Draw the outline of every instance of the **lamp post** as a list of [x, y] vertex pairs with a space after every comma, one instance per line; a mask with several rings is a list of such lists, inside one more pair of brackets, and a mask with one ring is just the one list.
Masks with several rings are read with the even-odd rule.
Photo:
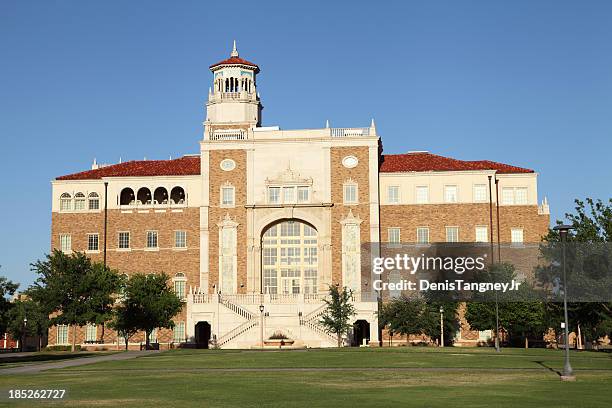
[[23, 330], [21, 346], [21, 350], [22, 352], [25, 351], [25, 342], [26, 336], [27, 322], [27, 318], [28, 317], [24, 316], [23, 323]]
[[440, 306], [439, 310], [440, 312], [440, 323], [441, 335], [440, 346], [443, 347], [444, 347], [444, 335], [443, 316], [444, 310], [443, 306]]
[[264, 344], [264, 326], [263, 328], [264, 320], [264, 309], [265, 309], [263, 304], [262, 303], [259, 307], [260, 315], [260, 346], [263, 350]]
[[562, 244], [562, 260], [563, 282], [564, 323], [565, 341], [565, 361], [563, 373], [561, 377], [562, 380], [574, 380], [573, 371], [570, 363], [569, 348], [569, 324], [568, 319], [567, 296], [566, 260], [566, 246], [568, 233], [570, 229], [575, 229], [570, 225], [557, 225], [552, 229], [559, 232], [560, 240]]

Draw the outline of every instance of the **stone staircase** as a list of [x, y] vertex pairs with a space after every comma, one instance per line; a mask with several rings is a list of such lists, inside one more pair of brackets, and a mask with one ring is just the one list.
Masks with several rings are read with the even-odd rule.
[[332, 341], [335, 345], [337, 342], [337, 337], [329, 333], [320, 325], [319, 321], [321, 316], [325, 312], [326, 306], [328, 305], [324, 304], [312, 312], [307, 315], [300, 317], [300, 325], [304, 326], [313, 331], [322, 337], [327, 341]]

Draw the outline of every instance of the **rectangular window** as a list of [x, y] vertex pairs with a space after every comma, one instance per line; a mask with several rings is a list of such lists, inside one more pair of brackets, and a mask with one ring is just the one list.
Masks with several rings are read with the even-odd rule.
[[294, 203], [295, 201], [295, 187], [283, 187], [283, 202], [286, 203]]
[[228, 187], [230, 186], [226, 187], [222, 187], [222, 200], [221, 204], [222, 206], [227, 207], [234, 206], [234, 187]]
[[388, 186], [387, 193], [387, 199], [388, 203], [393, 204], [398, 204], [400, 201], [400, 187], [398, 186]]
[[357, 202], [357, 185], [352, 183], [349, 183], [344, 185], [344, 195], [343, 199], [345, 204], [356, 204]]
[[99, 251], [99, 234], [95, 233], [96, 234], [87, 234], [87, 242], [88, 242], [87, 246], [87, 250], [90, 251]]
[[485, 242], [488, 242], [488, 228], [485, 226], [476, 226], [475, 229], [475, 242], [479, 242], [481, 243]]
[[317, 269], [309, 269], [304, 269], [304, 290], [305, 294], [313, 294], [317, 293]]
[[511, 243], [515, 245], [518, 245], [523, 244], [523, 229], [521, 228], [515, 228], [511, 229]]
[[66, 325], [58, 325], [57, 328], [57, 339], [56, 344], [60, 345], [64, 345], [68, 344], [68, 326]]
[[185, 297], [186, 282], [183, 277], [183, 279], [174, 281], [174, 289], [176, 296], [180, 298], [180, 299], [184, 299]]
[[280, 203], [280, 187], [268, 187], [268, 202], [271, 204], [276, 204]]
[[417, 186], [416, 189], [416, 203], [419, 204], [425, 204], [429, 202], [428, 186]]
[[446, 241], [450, 243], [459, 242], [459, 228], [457, 227], [446, 227]]
[[71, 253], [71, 235], [69, 234], [61, 234], [60, 237], [60, 249], [63, 253], [67, 254]]
[[174, 328], [173, 335], [173, 341], [176, 343], [180, 343], [185, 341], [185, 322], [181, 321], [182, 322], [177, 322]]
[[455, 185], [446, 185], [448, 186], [444, 186], [444, 198], [446, 203], [455, 203], [458, 201], [457, 190], [457, 186]]
[[278, 282], [277, 273], [275, 269], [264, 269], [264, 294], [277, 294], [278, 290]]
[[417, 228], [417, 243], [420, 244], [428, 244], [429, 242], [429, 228], [427, 227], [421, 227]]
[[391, 244], [398, 244], [401, 242], [400, 237], [400, 228], [394, 227], [388, 229], [388, 242]]
[[528, 200], [527, 193], [527, 188], [521, 187], [519, 187], [515, 189], [515, 204], [520, 205], [522, 205], [527, 204]]
[[305, 203], [309, 201], [309, 187], [298, 187], [298, 202], [301, 203]]
[[130, 232], [119, 232], [118, 237], [118, 248], [121, 249], [130, 249]]
[[514, 203], [514, 189], [512, 188], [503, 188], [502, 191], [502, 204], [507, 205], [513, 205]]
[[71, 206], [72, 200], [71, 200], [68, 195], [68, 198], [60, 198], [60, 211], [69, 211], [71, 210]]
[[158, 247], [158, 235], [157, 231], [147, 231], [146, 234], [146, 247], [150, 249], [157, 249]]
[[85, 210], [85, 198], [83, 197], [79, 197], [75, 198], [75, 210], [79, 211], [84, 210]]
[[177, 248], [187, 248], [186, 237], [186, 231], [182, 230], [178, 230], [176, 231], [175, 232], [175, 240], [174, 247]]
[[90, 343], [96, 341], [97, 331], [97, 326], [94, 324], [87, 324], [86, 327], [86, 337], [85, 341]]
[[487, 201], [487, 185], [485, 184], [475, 184], [473, 190], [473, 201], [476, 202], [483, 202]]
[[88, 206], [89, 210], [98, 210], [99, 208], [100, 201], [97, 195], [93, 196], [92, 195], [96, 193], [91, 193], [88, 202]]

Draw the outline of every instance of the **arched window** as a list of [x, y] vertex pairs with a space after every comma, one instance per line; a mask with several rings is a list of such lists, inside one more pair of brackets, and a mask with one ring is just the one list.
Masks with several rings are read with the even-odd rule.
[[63, 193], [60, 197], [60, 211], [70, 211], [72, 208], [72, 202], [71, 195], [67, 193]]
[[143, 187], [138, 190], [137, 196], [137, 200], [142, 204], [152, 204], [152, 198], [151, 193], [149, 189], [145, 187]]
[[120, 196], [120, 205], [131, 205], [135, 203], [135, 196], [134, 192], [131, 188], [127, 187], [121, 191]]
[[99, 197], [97, 193], [93, 192], [89, 194], [88, 199], [88, 209], [91, 210], [97, 210], [100, 208], [99, 201]]
[[85, 208], [85, 196], [83, 193], [79, 192], [75, 194], [75, 198], [74, 209], [77, 210], [84, 210]]
[[311, 226], [298, 220], [287, 220], [270, 226], [264, 233], [262, 239], [262, 289], [264, 293], [274, 294], [278, 293], [287, 294], [296, 294], [301, 293], [310, 294], [317, 293], [318, 257], [317, 231]]
[[174, 283], [174, 290], [176, 294], [180, 299], [184, 299], [186, 295], [186, 278], [184, 274], [182, 273], [177, 273], [173, 279]]
[[168, 202], [168, 193], [165, 187], [159, 187], [155, 189], [154, 194], [154, 200], [156, 204], [167, 204]]
[[175, 204], [184, 204], [185, 202], [185, 193], [183, 188], [178, 186], [172, 188], [170, 198], [172, 203]]

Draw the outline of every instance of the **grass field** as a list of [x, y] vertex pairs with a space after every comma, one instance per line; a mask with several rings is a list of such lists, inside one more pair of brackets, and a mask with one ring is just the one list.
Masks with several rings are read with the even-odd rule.
[[[241, 351], [175, 350], [124, 361], [111, 361], [27, 375], [0, 376], [0, 389], [19, 388], [67, 388], [67, 399], [53, 406], [130, 407], [162, 406], [167, 407], [324, 407], [336, 406], [365, 407], [455, 407], [608, 407], [612, 398], [612, 357], [609, 353], [572, 352], [572, 362], [578, 380], [574, 383], [561, 382], [558, 373], [563, 367], [563, 352], [554, 350], [541, 350], [504, 349], [500, 355], [487, 348], [472, 349], [450, 348], [389, 348], [383, 349], [344, 349], [277, 351]], [[32, 401], [17, 403], [7, 401], [3, 390], [3, 406], [33, 406]]]

